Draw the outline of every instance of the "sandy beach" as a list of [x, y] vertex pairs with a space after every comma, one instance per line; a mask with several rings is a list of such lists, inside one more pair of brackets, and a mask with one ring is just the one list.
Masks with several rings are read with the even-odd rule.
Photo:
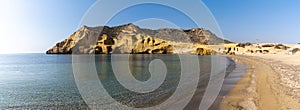
[[248, 65], [248, 70], [237, 83], [234, 87], [224, 99], [221, 105], [221, 110], [284, 110], [300, 110], [300, 74], [299, 76], [300, 70], [298, 69], [300, 66], [300, 56], [296, 55], [274, 54], [247, 54], [249, 55], [244, 55], [230, 56], [234, 61]]

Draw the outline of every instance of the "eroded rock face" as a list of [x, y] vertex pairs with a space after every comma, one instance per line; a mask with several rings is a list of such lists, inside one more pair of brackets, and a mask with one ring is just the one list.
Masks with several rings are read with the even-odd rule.
[[[93, 27], [89, 27], [85, 26], [80, 29], [74, 33], [68, 38], [56, 44], [53, 48], [50, 49], [45, 53], [50, 54], [104, 54], [109, 54], [113, 53], [122, 54], [136, 53], [163, 54], [169, 54], [173, 53], [173, 49], [175, 46], [177, 50], [180, 50], [176, 44], [177, 43], [202, 44], [207, 44], [208, 42], [215, 41], [219, 42], [223, 41], [209, 31], [201, 28], [197, 29], [186, 30], [172, 29], [160, 29], [156, 30], [146, 29], [142, 29], [132, 24], [127, 24], [121, 26], [111, 27], [105, 26]], [[171, 44], [167, 42], [173, 42]]]
[[172, 54], [173, 52], [173, 46], [167, 43], [168, 42], [157, 38], [148, 37], [143, 39], [142, 40], [137, 42], [132, 50], [132, 53], [135, 54]]
[[204, 48], [197, 48], [196, 50], [196, 54], [199, 55], [211, 55], [216, 54], [216, 52], [210, 49]]
[[53, 48], [50, 49], [45, 53], [50, 54], [61, 54], [82, 53], [92, 53], [94, 48], [93, 48], [96, 44], [95, 40], [96, 41], [97, 41], [101, 31], [102, 29], [103, 31], [104, 27], [96, 27], [92, 28], [85, 26], [74, 33], [68, 38], [61, 42], [56, 44]]

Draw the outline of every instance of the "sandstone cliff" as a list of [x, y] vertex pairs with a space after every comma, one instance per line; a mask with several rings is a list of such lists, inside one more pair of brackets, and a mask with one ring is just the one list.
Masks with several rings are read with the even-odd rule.
[[[202, 45], [224, 43], [224, 40], [219, 38], [208, 30], [202, 28], [198, 28], [187, 30], [172, 29], [168, 28], [155, 30], [147, 29], [143, 29], [133, 24], [127, 24], [125, 25], [112, 27], [104, 26], [94, 27], [90, 27], [84, 26], [74, 33], [68, 38], [56, 44], [53, 48], [50, 49], [45, 53], [50, 54], [94, 54], [110, 54], [114, 53], [119, 54], [129, 53], [138, 54], [169, 54], [181, 52], [182, 53], [188, 53], [199, 54], [200, 50], [196, 48], [193, 48], [193, 44], [204, 44]], [[229, 41], [225, 41], [226, 44]]]

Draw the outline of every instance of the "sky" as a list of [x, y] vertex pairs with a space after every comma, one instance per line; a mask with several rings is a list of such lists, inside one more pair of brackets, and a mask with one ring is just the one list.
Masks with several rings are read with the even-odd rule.
[[240, 42], [244, 42], [249, 41], [254, 43], [257, 38], [262, 43], [267, 43], [271, 42], [280, 43], [300, 43], [300, 7], [300, 0], [204, 0], [204, 2], [213, 14], [222, 30], [224, 37], [230, 40]]
[[[97, 0], [0, 0], [0, 53], [43, 53], [60, 41], [65, 39], [79, 28], [78, 26], [86, 12]], [[255, 42], [257, 38], [261, 43], [265, 42], [284, 43], [300, 43], [300, 13], [299, 9], [300, 5], [300, 0], [202, 0], [209, 9], [215, 18], [223, 34], [224, 38], [238, 42]], [[143, 18], [154, 16], [162, 16], [169, 17], [169, 20], [176, 22], [179, 27], [184, 29], [196, 27], [195, 25], [184, 16], [167, 16], [160, 13], [169, 13], [173, 14], [178, 12], [173, 12], [163, 7], [149, 7], [145, 6], [141, 8], [137, 7], [139, 13], [133, 13], [130, 9], [121, 14], [119, 18], [123, 18], [129, 15], [131, 16], [134, 14], [138, 17]], [[107, 24], [112, 26], [134, 22], [136, 17], [132, 17], [132, 19], [113, 19]], [[144, 10], [148, 10], [152, 10], [152, 12], [145, 13]], [[199, 12], [199, 10], [194, 10], [193, 14]], [[166, 25], [170, 27], [174, 25]]]

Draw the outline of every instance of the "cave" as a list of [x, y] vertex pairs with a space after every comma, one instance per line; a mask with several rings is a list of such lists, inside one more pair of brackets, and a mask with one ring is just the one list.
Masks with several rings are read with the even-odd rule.
[[147, 43], [150, 43], [151, 39], [149, 37], [147, 40]]
[[108, 39], [104, 40], [104, 44], [107, 45], [114, 45], [115, 44], [115, 40], [114, 42], [113, 38], [106, 38]]
[[95, 49], [95, 54], [102, 54], [103, 52], [103, 51], [102, 47], [97, 46]]
[[107, 46], [106, 49], [107, 47], [107, 52], [108, 54], [112, 52], [113, 50], [111, 46]]

